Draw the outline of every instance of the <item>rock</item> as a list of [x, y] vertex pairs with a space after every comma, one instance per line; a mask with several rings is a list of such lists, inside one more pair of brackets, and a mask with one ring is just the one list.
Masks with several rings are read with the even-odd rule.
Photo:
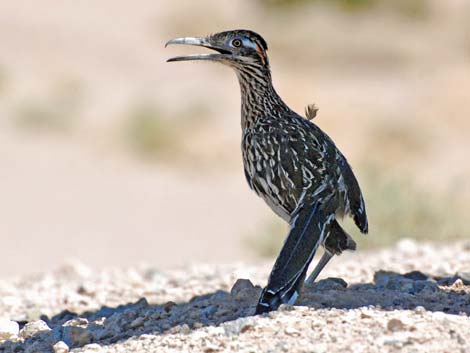
[[457, 277], [442, 277], [444, 278], [440, 278], [437, 280], [437, 284], [441, 286], [449, 286], [453, 284], [455, 282], [456, 278]]
[[18, 336], [19, 332], [19, 326], [17, 322], [16, 321], [12, 321], [8, 319], [0, 319], [0, 340], [9, 340]]
[[223, 324], [223, 328], [227, 336], [231, 336], [238, 335], [254, 328], [256, 320], [256, 319], [252, 317], [248, 317], [246, 318], [240, 318], [234, 321], [228, 322]]
[[26, 346], [24, 353], [53, 353], [53, 348], [51, 344], [47, 342], [39, 341], [35, 341], [31, 344]]
[[83, 327], [84, 329], [88, 324], [88, 320], [85, 318], [80, 318], [79, 317], [66, 321], [63, 325], [64, 327], [67, 326]]
[[461, 282], [462, 286], [465, 285], [470, 285], [470, 272], [457, 272], [454, 276], [450, 277], [446, 277], [440, 278], [438, 279], [437, 284], [443, 286], [454, 286], [454, 282], [455, 283], [459, 280]]
[[300, 336], [300, 332], [296, 329], [292, 327], [288, 326], [284, 329], [285, 334], [292, 336]]
[[144, 317], [138, 317], [130, 323], [130, 328], [134, 328], [133, 329], [143, 326], [145, 319], [144, 321]]
[[85, 328], [77, 326], [65, 326], [63, 330], [63, 340], [68, 346], [75, 347], [80, 347], [91, 342], [93, 336], [91, 332]]
[[221, 290], [219, 290], [215, 292], [210, 298], [212, 300], [224, 299], [225, 298], [230, 295], [228, 294], [230, 293], [226, 293], [228, 292]]
[[207, 307], [202, 309], [201, 312], [201, 314], [207, 316], [205, 317], [210, 317], [216, 313], [218, 309], [217, 306], [213, 305], [211, 305]]
[[173, 307], [177, 305], [175, 302], [171, 301], [168, 302], [163, 305], [163, 307], [165, 311], [165, 312], [169, 313], [173, 308]]
[[374, 274], [374, 283], [379, 287], [386, 287], [389, 282], [393, 279], [397, 278], [398, 277], [402, 277], [402, 276], [394, 272], [379, 270], [381, 271], [376, 271]]
[[19, 333], [19, 336], [24, 339], [26, 339], [32, 337], [37, 334], [41, 332], [47, 331], [51, 331], [51, 329], [44, 321], [40, 320], [35, 320], [37, 321], [32, 321], [27, 323], [21, 330]]
[[452, 289], [455, 290], [462, 290], [464, 286], [464, 284], [462, 280], [463, 279], [457, 278], [451, 286]]
[[416, 281], [418, 280], [422, 280], [423, 281], [428, 279], [429, 277], [423, 273], [419, 271], [412, 271], [403, 275], [405, 278]]
[[347, 288], [348, 284], [343, 279], [339, 278], [329, 277], [331, 278], [324, 279], [314, 283], [307, 287], [308, 288], [319, 291], [330, 290], [342, 290], [346, 288]]
[[146, 298], [141, 298], [135, 303], [130, 306], [134, 309], [141, 309], [146, 308], [150, 305], [149, 304]]
[[229, 294], [238, 302], [243, 302], [248, 305], [252, 303], [257, 301], [261, 293], [261, 288], [257, 286], [253, 286], [250, 280], [244, 279], [238, 279], [233, 286]]
[[374, 275], [374, 281], [377, 286], [391, 290], [403, 291], [408, 292], [413, 292], [414, 288], [414, 281], [394, 272], [382, 271], [377, 271]]
[[181, 325], [177, 325], [170, 329], [169, 333], [172, 334], [178, 334], [178, 333], [187, 335], [191, 333], [191, 329], [188, 324], [183, 324]]
[[412, 294], [418, 293], [422, 291], [425, 291], [434, 292], [438, 290], [438, 286], [437, 283], [426, 280], [417, 280], [419, 281], [414, 281], [413, 286]]
[[53, 349], [54, 353], [67, 353], [69, 352], [69, 348], [67, 344], [66, 343], [62, 341], [59, 341], [53, 345]]
[[246, 279], [237, 279], [230, 292], [233, 297], [238, 297], [241, 292], [254, 289], [254, 286], [250, 280]]
[[407, 328], [406, 327], [404, 323], [401, 320], [397, 319], [392, 319], [388, 321], [387, 326], [387, 330], [392, 332], [403, 331]]

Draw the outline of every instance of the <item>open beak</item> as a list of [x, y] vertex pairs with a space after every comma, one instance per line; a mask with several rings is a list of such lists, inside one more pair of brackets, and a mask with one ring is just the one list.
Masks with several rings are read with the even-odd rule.
[[218, 51], [218, 54], [197, 54], [182, 56], [173, 57], [167, 60], [167, 62], [183, 61], [196, 60], [210, 60], [217, 61], [234, 57], [230, 51], [212, 44], [210, 42], [207, 38], [201, 37], [185, 37], [183, 38], [179, 38], [173, 39], [167, 42], [165, 46], [176, 44], [182, 44], [187, 45], [200, 46]]

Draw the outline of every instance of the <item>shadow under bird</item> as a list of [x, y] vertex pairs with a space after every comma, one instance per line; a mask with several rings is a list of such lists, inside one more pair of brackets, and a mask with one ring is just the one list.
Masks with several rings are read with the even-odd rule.
[[267, 51], [267, 42], [258, 34], [249, 30], [231, 30], [204, 37], [194, 37], [178, 38], [168, 41], [166, 45], [175, 44], [193, 45], [213, 49], [217, 53], [172, 57], [168, 62], [196, 60], [204, 60], [222, 63], [234, 69], [237, 75], [241, 90], [242, 151], [245, 175], [249, 185], [270, 207], [274, 212], [290, 224], [289, 232], [272, 270], [267, 285], [263, 290], [256, 309], [257, 314], [275, 310], [283, 303], [293, 304], [304, 282], [308, 268], [319, 246], [324, 246], [325, 253], [307, 280], [312, 283], [332, 256], [346, 250], [355, 250], [356, 244], [349, 234], [344, 231], [336, 219], [350, 215], [362, 233], [368, 233], [368, 224], [364, 202], [359, 185], [346, 159], [329, 136], [310, 120], [317, 114], [310, 107], [307, 113], [308, 120], [292, 111], [279, 96], [273, 87]]

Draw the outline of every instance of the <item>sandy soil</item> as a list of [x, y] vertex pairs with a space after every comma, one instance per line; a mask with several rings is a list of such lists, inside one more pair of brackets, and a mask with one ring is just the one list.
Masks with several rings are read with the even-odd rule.
[[470, 327], [470, 243], [424, 245], [405, 240], [393, 248], [376, 253], [346, 254], [335, 260], [325, 271], [321, 280], [310, 287], [304, 289], [295, 306], [282, 306], [279, 311], [259, 316], [252, 316], [261, 287], [252, 283], [264, 285], [269, 265], [192, 266], [183, 270], [163, 272], [151, 267], [131, 268], [112, 268], [96, 271], [82, 264], [70, 263], [52, 272], [26, 276], [0, 283], [0, 352], [88, 352], [338, 352], [470, 352], [469, 333]]

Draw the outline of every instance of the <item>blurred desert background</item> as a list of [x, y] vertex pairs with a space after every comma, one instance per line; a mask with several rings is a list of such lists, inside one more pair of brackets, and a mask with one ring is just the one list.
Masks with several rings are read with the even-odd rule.
[[211, 63], [165, 63], [169, 57], [186, 53], [201, 53], [200, 47], [163, 47], [166, 41], [175, 37], [204, 35], [228, 29], [245, 28], [259, 32], [268, 42], [274, 83], [281, 97], [300, 114], [307, 104], [314, 103], [320, 108], [315, 122], [333, 138], [351, 163], [362, 186], [369, 216], [370, 234], [365, 238], [349, 227], [363, 249], [386, 246], [404, 238], [442, 242], [470, 237], [470, 2], [466, 0], [341, 0], [147, 1], [42, 1], [4, 0], [0, 2], [0, 276], [7, 277], [28, 272], [45, 271], [73, 258], [95, 267], [118, 266], [146, 263], [165, 268], [194, 263], [226, 263], [274, 257], [288, 228], [246, 186], [240, 154], [240, 101], [237, 77], [227, 68]]

